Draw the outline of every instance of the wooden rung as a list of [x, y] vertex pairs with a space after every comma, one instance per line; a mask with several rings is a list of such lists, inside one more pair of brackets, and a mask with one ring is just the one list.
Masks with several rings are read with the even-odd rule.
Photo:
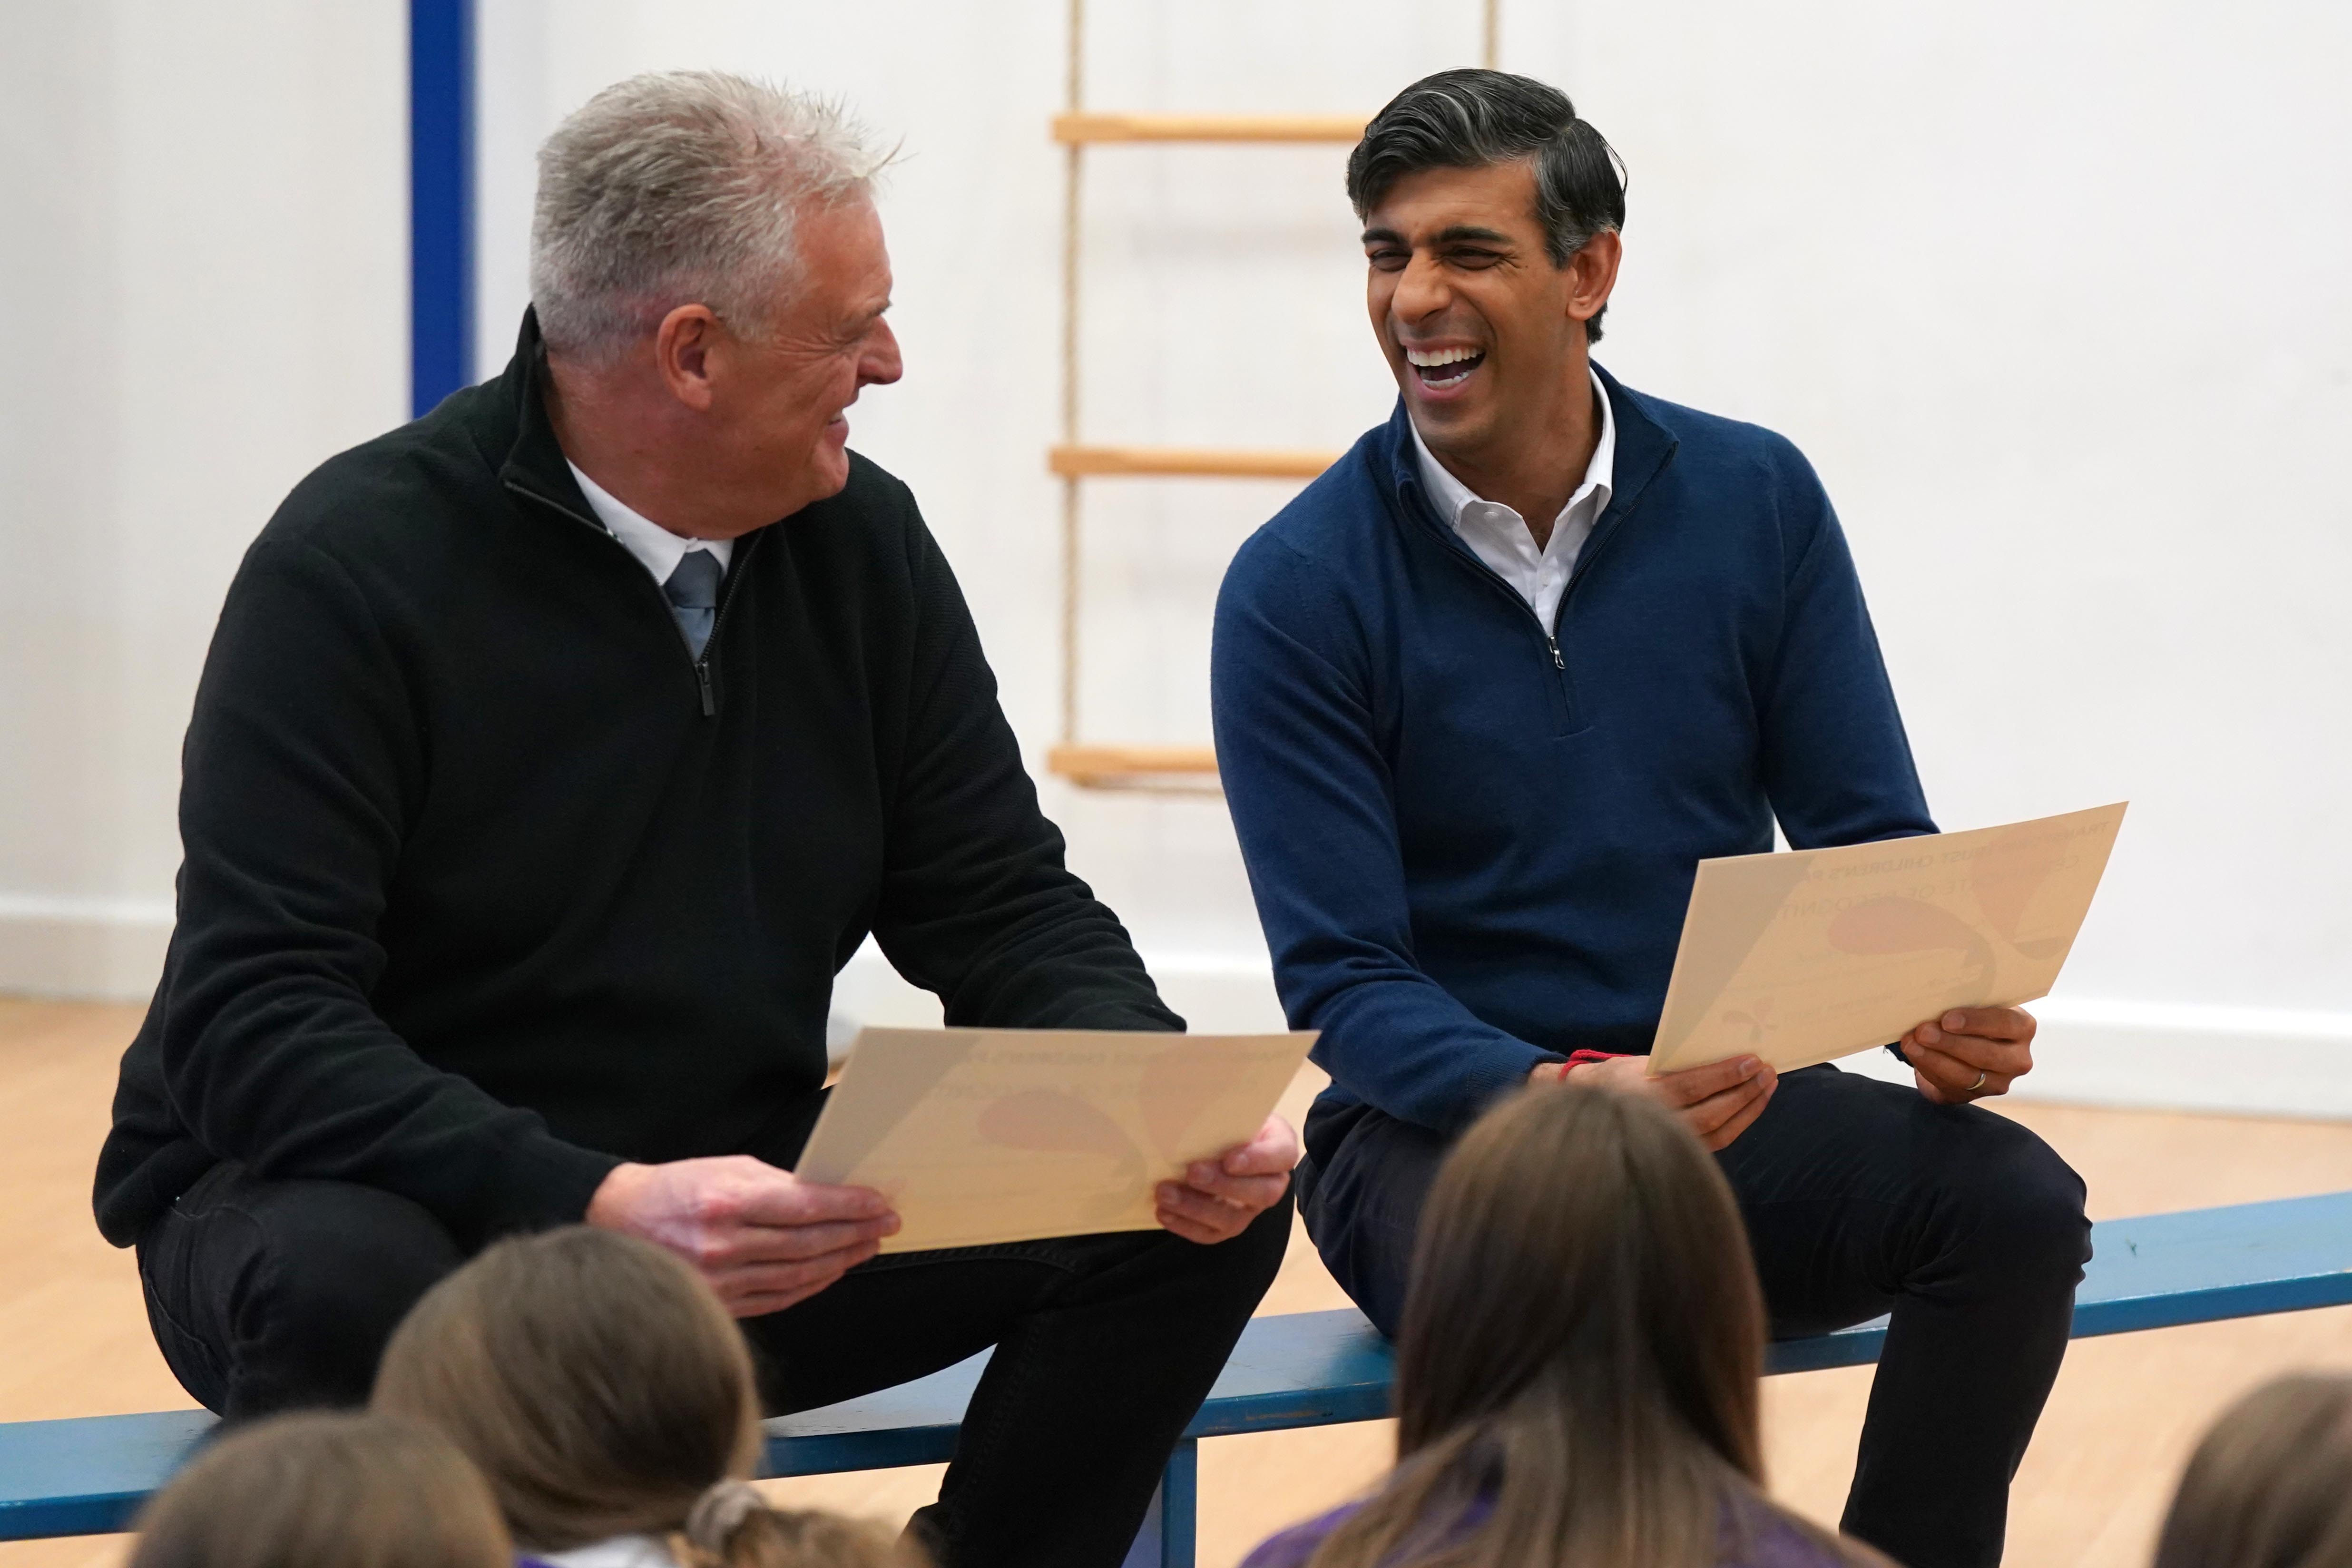
[[1161, 142], [1357, 142], [1368, 121], [1363, 116], [1346, 116], [1120, 113], [1064, 113], [1053, 120], [1053, 139], [1063, 143]]
[[1082, 784], [1108, 784], [1167, 775], [1214, 775], [1218, 768], [1213, 749], [1205, 746], [1137, 745], [1057, 745], [1048, 752], [1047, 766], [1051, 772]]
[[1300, 449], [1234, 449], [1170, 447], [1058, 446], [1048, 454], [1052, 472], [1066, 477], [1107, 476], [1200, 476], [1254, 478], [1314, 478], [1339, 459], [1338, 452]]

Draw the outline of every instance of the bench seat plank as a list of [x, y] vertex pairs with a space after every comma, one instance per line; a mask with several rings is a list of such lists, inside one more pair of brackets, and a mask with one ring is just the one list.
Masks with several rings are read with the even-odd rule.
[[[2095, 1258], [2077, 1298], [2072, 1337], [2078, 1338], [2352, 1302], [2352, 1192], [2103, 1222], [2094, 1227]], [[1390, 1350], [1356, 1310], [1344, 1309], [1255, 1319], [1186, 1436], [1194, 1438], [1380, 1418], [1387, 1414], [1392, 1365]], [[942, 1460], [952, 1455], [955, 1427], [987, 1358], [984, 1353], [931, 1377], [862, 1399], [769, 1423], [771, 1462], [784, 1475]], [[1884, 1346], [1887, 1320], [1884, 1317], [1829, 1334], [1770, 1345], [1767, 1371], [1781, 1373], [1874, 1363]], [[870, 1452], [919, 1455], [851, 1465], [838, 1461]]]
[[[2093, 1226], [2094, 1257], [2077, 1295], [2070, 1337], [2082, 1338], [2352, 1303], [2352, 1192], [2104, 1221]], [[1768, 1371], [1781, 1373], [1874, 1363], [1882, 1352], [1888, 1320], [1884, 1317], [1817, 1338], [1777, 1342], [1769, 1348]]]
[[[2352, 1302], [2352, 1192], [2102, 1222], [2094, 1228], [2095, 1258], [2078, 1295], [2072, 1333], [2080, 1338]], [[117, 1531], [213, 1426], [208, 1414], [188, 1411], [0, 1425], [0, 1541]], [[1194, 1438], [1371, 1419], [1387, 1414], [1392, 1363], [1389, 1348], [1353, 1309], [1255, 1319], [1185, 1436]], [[984, 1352], [931, 1376], [855, 1400], [768, 1421], [764, 1475], [793, 1476], [940, 1462], [951, 1458], [961, 1416], [987, 1361]], [[1873, 1363], [1884, 1346], [1884, 1318], [1833, 1333], [1769, 1346], [1768, 1370], [1784, 1373]]]
[[185, 1410], [0, 1425], [0, 1541], [110, 1532], [122, 1529], [141, 1503], [185, 1459], [216, 1422], [207, 1411]]
[[[1328, 1311], [1261, 1317], [1251, 1321], [1208, 1398], [1183, 1435], [1193, 1438], [1372, 1419], [1386, 1415], [1393, 1360], [1389, 1347], [1353, 1308]], [[873, 1394], [767, 1422], [766, 1475], [791, 1476], [945, 1461], [952, 1457], [959, 1424], [989, 1356], [982, 1352], [930, 1376]]]

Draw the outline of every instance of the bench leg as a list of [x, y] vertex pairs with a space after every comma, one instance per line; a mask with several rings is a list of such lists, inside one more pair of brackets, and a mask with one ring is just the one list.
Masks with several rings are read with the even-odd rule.
[[1196, 1544], [1198, 1441], [1189, 1438], [1179, 1441], [1166, 1468], [1145, 1520], [1122, 1564], [1122, 1568], [1194, 1568]]
[[1161, 1568], [1194, 1568], [1196, 1543], [1198, 1494], [1198, 1444], [1196, 1439], [1180, 1439], [1164, 1471], [1160, 1489], [1161, 1512], [1160, 1522]]

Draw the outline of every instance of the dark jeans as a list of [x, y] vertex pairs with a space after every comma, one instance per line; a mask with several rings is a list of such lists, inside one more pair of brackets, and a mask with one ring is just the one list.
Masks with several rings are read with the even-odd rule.
[[[2082, 1180], [2035, 1134], [1981, 1108], [1932, 1106], [1914, 1090], [1823, 1067], [1787, 1074], [1760, 1119], [1717, 1158], [1741, 1205], [1776, 1338], [1808, 1337], [1892, 1311], [1842, 1528], [1913, 1568], [1990, 1568], [2002, 1554], [2008, 1489], [2065, 1352], [2074, 1289], [2090, 1252]], [[1330, 1270], [1382, 1331], [1393, 1336], [1402, 1315], [1415, 1224], [1447, 1144], [1441, 1135], [1363, 1106], [1310, 1116], [1297, 1189], [1307, 1227]]]
[[[1229, 1243], [1203, 1247], [1156, 1230], [877, 1258], [806, 1302], [744, 1324], [772, 1415], [825, 1405], [927, 1374], [994, 1344], [997, 1349], [974, 1394], [939, 1499], [915, 1523], [945, 1568], [1002, 1564], [1111, 1567], [1121, 1561], [1145, 1513], [1160, 1468], [1279, 1266], [1289, 1233], [1287, 1199]], [[257, 1179], [231, 1163], [212, 1170], [151, 1226], [138, 1249], [152, 1327], [174, 1375], [204, 1405], [236, 1420], [290, 1407], [364, 1403], [383, 1346], [411, 1303], [464, 1258], [448, 1233], [420, 1206], [383, 1192], [334, 1182]]]

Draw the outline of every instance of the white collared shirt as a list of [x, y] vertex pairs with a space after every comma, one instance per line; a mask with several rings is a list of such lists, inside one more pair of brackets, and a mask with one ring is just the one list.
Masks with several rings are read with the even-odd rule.
[[526, 1552], [519, 1554], [554, 1568], [676, 1568], [675, 1561], [659, 1538], [647, 1534], [631, 1534], [611, 1538], [561, 1552]]
[[1477, 497], [1436, 459], [1415, 428], [1412, 432], [1421, 477], [1440, 518], [1447, 520], [1458, 536], [1535, 611], [1548, 636], [1554, 630], [1558, 607], [1581, 548], [1610, 500], [1613, 485], [1614, 426], [1611, 400], [1596, 374], [1591, 378], [1600, 417], [1600, 431], [1593, 454], [1581, 482], [1555, 520], [1548, 543], [1538, 551], [1526, 521], [1511, 507]]
[[598, 521], [651, 572], [657, 584], [666, 584], [684, 556], [696, 549], [706, 549], [715, 557], [723, 574], [730, 563], [733, 541], [696, 539], [678, 535], [648, 520], [600, 487], [567, 458], [567, 465]]

